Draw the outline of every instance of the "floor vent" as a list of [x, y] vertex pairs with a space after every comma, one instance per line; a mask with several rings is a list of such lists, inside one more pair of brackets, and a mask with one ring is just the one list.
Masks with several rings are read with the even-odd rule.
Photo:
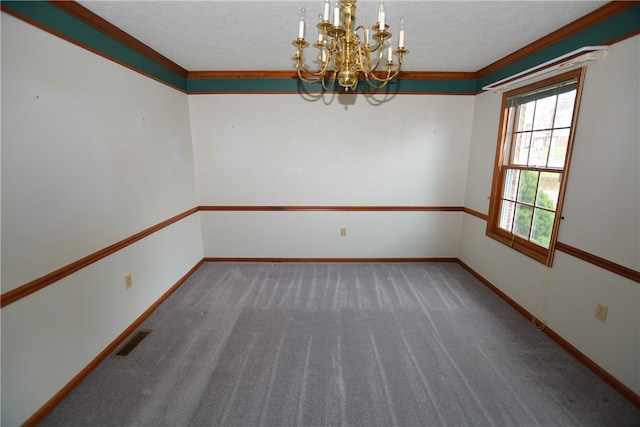
[[151, 330], [140, 330], [114, 354], [115, 357], [125, 357], [129, 355], [144, 339], [147, 335], [151, 333]]

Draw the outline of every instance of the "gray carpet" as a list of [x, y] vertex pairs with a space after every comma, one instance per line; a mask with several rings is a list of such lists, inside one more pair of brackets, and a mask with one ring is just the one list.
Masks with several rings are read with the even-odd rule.
[[640, 426], [640, 410], [616, 392], [455, 263], [205, 263], [140, 327], [154, 330], [127, 358], [109, 357], [44, 419], [41, 426], [130, 425], [134, 426], [241, 425], [315, 426], [326, 425], [373, 426]]

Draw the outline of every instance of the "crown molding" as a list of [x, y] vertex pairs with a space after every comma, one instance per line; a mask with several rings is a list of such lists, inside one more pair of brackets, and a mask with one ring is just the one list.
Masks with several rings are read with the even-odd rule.
[[112, 24], [75, 1], [49, 1], [48, 2], [72, 16], [119, 42], [183, 77], [187, 77], [187, 70], [177, 64], [150, 47]]
[[295, 71], [271, 70], [247, 70], [225, 71], [220, 71], [211, 70], [207, 71], [189, 71], [187, 74], [187, 79], [193, 80], [204, 79], [295, 79], [297, 76]]
[[[639, 3], [632, 1], [613, 1], [590, 13], [541, 38], [485, 67], [476, 72], [477, 78], [481, 78], [488, 75], [528, 57], [535, 53], [552, 46], [593, 26], [624, 12]], [[621, 40], [632, 35], [626, 35], [616, 38]], [[601, 44], [610, 44], [612, 40], [607, 41], [609, 42]]]
[[[188, 71], [186, 75], [187, 79], [296, 79], [298, 74], [294, 71], [278, 70], [248, 70], [226, 71], [219, 71], [211, 70], [209, 71]], [[400, 71], [399, 78], [406, 80], [475, 80], [478, 75], [474, 72], [442, 72], [420, 71]]]

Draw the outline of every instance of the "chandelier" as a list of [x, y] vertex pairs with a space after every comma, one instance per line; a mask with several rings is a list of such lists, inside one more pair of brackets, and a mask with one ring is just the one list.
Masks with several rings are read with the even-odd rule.
[[[368, 24], [355, 27], [356, 9], [356, 0], [348, 0], [336, 1], [332, 22], [329, 21], [330, 2], [325, 0], [323, 11], [318, 17], [318, 35], [313, 47], [317, 49], [317, 70], [307, 69], [303, 55], [303, 50], [310, 45], [305, 39], [306, 9], [301, 8], [297, 39], [291, 43], [297, 48], [296, 55], [291, 60], [295, 61], [298, 78], [306, 83], [312, 84], [320, 82], [325, 90], [332, 88], [336, 82], [347, 91], [356, 89], [360, 76], [363, 76], [367, 83], [375, 89], [383, 88], [400, 73], [402, 65], [403, 55], [410, 53], [404, 46], [405, 30], [404, 18], [400, 20], [397, 48], [393, 50], [391, 33], [386, 30], [390, 27], [385, 22], [384, 1], [379, 2], [377, 23], [370, 28]], [[394, 55], [397, 59], [397, 63], [394, 62]]]

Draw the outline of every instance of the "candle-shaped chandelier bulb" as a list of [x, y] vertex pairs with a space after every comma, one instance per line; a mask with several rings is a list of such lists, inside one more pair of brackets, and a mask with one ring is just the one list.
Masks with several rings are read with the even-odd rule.
[[405, 21], [404, 17], [401, 17], [399, 27], [399, 36], [398, 45], [399, 49], [404, 47], [405, 37]]
[[385, 18], [386, 18], [385, 14], [384, 1], [382, 0], [379, 3], [378, 20], [379, 26], [379, 30], [384, 32], [385, 28]]
[[324, 39], [324, 33], [321, 28], [320, 25], [322, 23], [323, 19], [323, 15], [319, 13], [318, 18], [318, 43], [322, 43]]
[[[356, 0], [337, 0], [333, 12], [333, 17], [329, 15], [331, 9], [329, 0], [324, 0], [322, 12], [318, 17], [318, 40], [312, 46], [318, 49], [317, 54], [319, 70], [309, 70], [305, 64], [302, 51], [310, 45], [304, 38], [306, 11], [303, 7], [300, 14], [298, 38], [291, 43], [298, 48], [294, 57], [298, 78], [307, 83], [321, 83], [325, 90], [332, 88], [336, 82], [346, 90], [355, 90], [361, 77], [371, 86], [376, 90], [385, 86], [400, 73], [404, 56], [410, 52], [404, 48], [405, 28], [405, 20], [401, 18], [398, 39], [398, 47], [394, 52], [391, 41], [392, 35], [387, 29], [384, 0], [379, 2], [377, 23], [371, 27], [367, 19], [366, 25], [356, 25]], [[394, 54], [398, 59], [394, 63]]]
[[370, 39], [369, 37], [371, 25], [371, 20], [370, 16], [367, 16], [365, 20], [364, 33], [364, 40], [363, 40], [365, 45], [369, 45], [370, 43]]
[[306, 11], [305, 7], [302, 7], [299, 14], [299, 20], [298, 35], [298, 39], [304, 39], [305, 25]]
[[330, 2], [329, 0], [325, 0], [323, 8], [322, 19], [322, 20], [327, 21], [329, 21], [330, 15], [329, 17], [330, 9]]

